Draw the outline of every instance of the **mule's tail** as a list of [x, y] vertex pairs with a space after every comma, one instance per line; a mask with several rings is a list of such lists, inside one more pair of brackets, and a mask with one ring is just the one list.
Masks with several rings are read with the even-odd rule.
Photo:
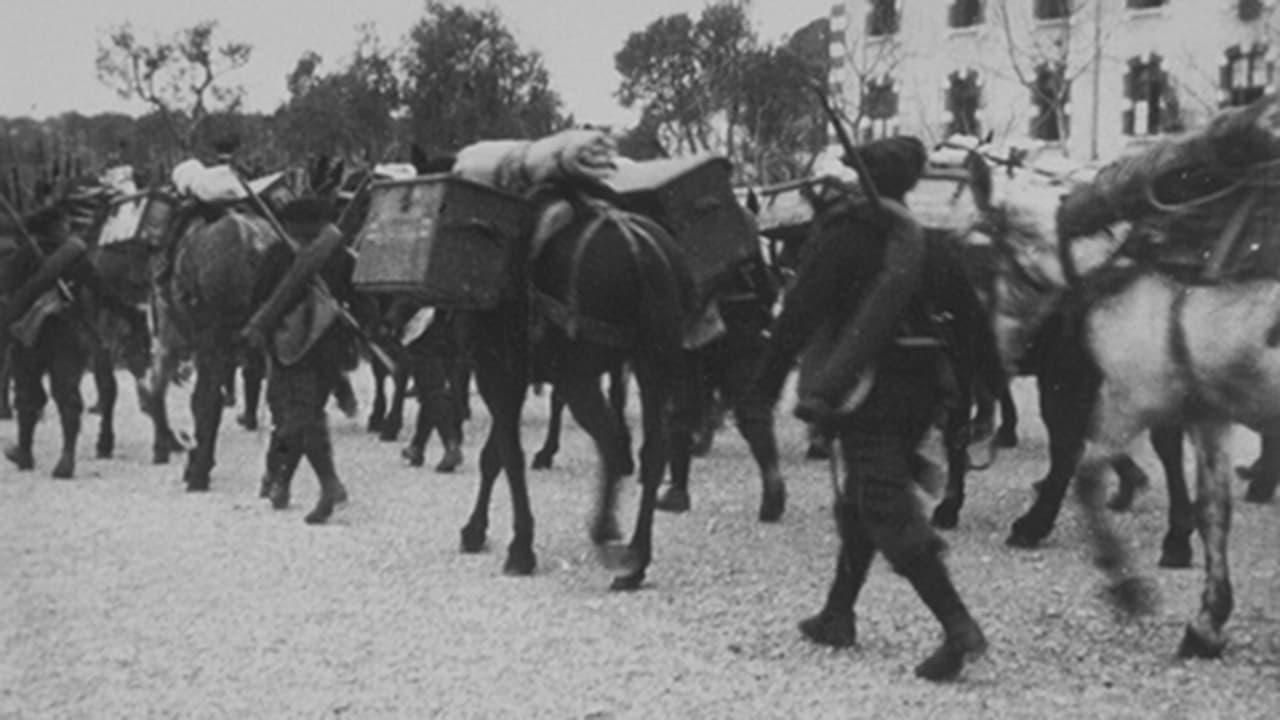
[[631, 216], [632, 226], [625, 231], [642, 233], [646, 238], [645, 249], [638, 254], [637, 269], [640, 281], [640, 324], [637, 330], [637, 341], [656, 365], [655, 369], [666, 377], [680, 380], [674, 391], [684, 391], [683, 352], [684, 329], [694, 309], [695, 291], [693, 282], [682, 253], [666, 231], [654, 222], [639, 216]]

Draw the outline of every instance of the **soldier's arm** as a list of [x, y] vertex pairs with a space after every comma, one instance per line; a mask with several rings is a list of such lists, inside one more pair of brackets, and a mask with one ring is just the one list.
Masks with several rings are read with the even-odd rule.
[[888, 235], [882, 268], [872, 282], [845, 331], [853, 344], [853, 350], [847, 361], [851, 374], [861, 374], [893, 339], [911, 299], [920, 288], [925, 252], [924, 234], [921, 227], [904, 206], [889, 200], [883, 200], [883, 211], [888, 214], [886, 231]]

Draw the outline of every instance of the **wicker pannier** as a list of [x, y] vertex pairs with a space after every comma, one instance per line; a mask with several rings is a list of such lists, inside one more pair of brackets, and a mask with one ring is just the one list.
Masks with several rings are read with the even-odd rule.
[[379, 182], [371, 185], [369, 214], [356, 240], [357, 260], [353, 279], [357, 288], [365, 292], [409, 294], [428, 304], [451, 308], [483, 309], [492, 307], [515, 291], [511, 270], [531, 225], [532, 207], [523, 198], [449, 175], [434, 175], [404, 180]]

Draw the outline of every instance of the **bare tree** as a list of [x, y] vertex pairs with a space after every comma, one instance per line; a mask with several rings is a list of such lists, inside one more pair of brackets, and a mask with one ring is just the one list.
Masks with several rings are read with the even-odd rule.
[[1099, 70], [1109, 24], [1103, 22], [1104, 6], [1099, 0], [1039, 0], [1035, 2], [1001, 0], [993, 4], [993, 19], [1003, 32], [1010, 73], [1027, 90], [1041, 112], [1031, 123], [1031, 134], [1042, 139], [1061, 141], [1064, 153], [1071, 133], [1070, 120], [1066, 112], [1073, 84], [1088, 72]]
[[252, 49], [250, 45], [240, 42], [215, 43], [217, 21], [207, 20], [180, 31], [170, 39], [146, 43], [139, 40], [131, 24], [126, 23], [111, 30], [105, 40], [100, 39], [96, 64], [99, 79], [124, 98], [144, 101], [161, 117], [167, 130], [182, 148], [189, 151], [194, 147], [206, 120], [213, 112], [237, 110], [243, 98], [243, 86], [225, 82], [227, 75], [248, 63]]
[[[897, 115], [899, 90], [894, 87], [901, 79], [895, 77], [896, 71], [909, 56], [900, 38], [896, 14], [892, 18], [875, 14], [881, 11], [879, 7], [866, 21], [875, 28], [868, 27], [866, 33], [858, 30], [835, 39], [844, 46], [843, 60], [835, 68], [834, 80], [853, 87], [854, 93], [836, 92], [836, 106], [856, 128], [861, 128], [864, 122], [880, 120], [887, 124], [888, 116]], [[863, 18], [853, 18], [853, 22], [862, 22]], [[900, 8], [895, 8], [894, 13], [901, 13]]]

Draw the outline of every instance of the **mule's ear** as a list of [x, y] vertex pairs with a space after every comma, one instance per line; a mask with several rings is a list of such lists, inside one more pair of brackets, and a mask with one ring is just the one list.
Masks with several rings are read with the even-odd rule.
[[410, 161], [419, 175], [431, 174], [428, 169], [430, 162], [427, 153], [420, 145], [415, 142], [411, 145], [410, 152]]
[[988, 211], [992, 209], [993, 181], [991, 170], [987, 162], [979, 153], [972, 151], [966, 154], [964, 165], [969, 175], [969, 184], [975, 205], [979, 210]]
[[745, 207], [753, 215], [758, 215], [761, 208], [759, 200], [753, 189], [749, 189], [745, 201]]

